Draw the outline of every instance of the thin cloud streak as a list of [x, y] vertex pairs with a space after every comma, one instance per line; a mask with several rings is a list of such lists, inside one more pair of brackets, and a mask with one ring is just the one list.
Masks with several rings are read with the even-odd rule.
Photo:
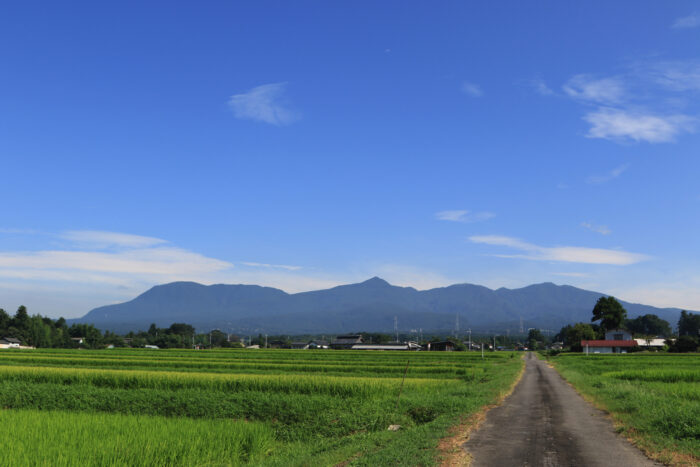
[[686, 29], [698, 27], [700, 26], [700, 13], [696, 12], [686, 17], [681, 17], [676, 19], [672, 26], [673, 29]]
[[586, 180], [586, 183], [593, 184], [600, 184], [608, 182], [617, 178], [629, 168], [631, 164], [625, 164], [612, 169], [610, 172], [603, 174], [589, 176]]
[[616, 250], [569, 246], [551, 247], [545, 247], [525, 242], [513, 237], [490, 235], [483, 236], [470, 236], [469, 240], [475, 243], [506, 247], [522, 251], [523, 253], [514, 255], [498, 254], [493, 256], [508, 258], [524, 259], [538, 261], [548, 261], [593, 264], [624, 265], [634, 264], [651, 258], [646, 255]]
[[283, 269], [293, 271], [302, 269], [302, 266], [285, 265], [277, 264], [272, 264], [253, 262], [242, 262], [243, 265], [251, 267], [259, 267], [266, 268]]
[[582, 222], [581, 225], [583, 227], [594, 232], [598, 233], [602, 235], [608, 235], [612, 232], [611, 231], [607, 226], [603, 225], [597, 225], [587, 222]]
[[595, 138], [624, 141], [630, 140], [638, 142], [643, 141], [651, 143], [660, 143], [673, 142], [679, 134], [686, 132], [690, 133], [694, 130], [695, 118], [680, 114], [663, 116], [646, 113], [634, 112], [618, 109], [604, 107], [587, 114], [582, 118], [592, 126], [586, 136], [590, 138]]
[[61, 233], [59, 237], [66, 240], [95, 248], [118, 247], [125, 247], [136, 248], [147, 247], [167, 243], [166, 241], [158, 238], [129, 234], [115, 232], [83, 230], [72, 230]]
[[601, 104], [613, 104], [621, 102], [626, 94], [626, 90], [622, 80], [616, 77], [596, 79], [589, 75], [581, 74], [572, 77], [562, 88], [567, 95], [571, 97], [579, 100]]
[[282, 102], [282, 98], [286, 87], [286, 83], [274, 83], [258, 86], [245, 93], [237, 94], [230, 97], [229, 104], [236, 118], [257, 121], [279, 126], [291, 124], [300, 118], [299, 114], [285, 106]]
[[480, 86], [476, 84], [464, 81], [461, 87], [462, 92], [472, 97], [482, 97], [484, 93]]
[[446, 210], [435, 213], [436, 219], [440, 220], [456, 222], [468, 223], [484, 221], [495, 217], [495, 214], [490, 212], [477, 212], [473, 213], [467, 210]]

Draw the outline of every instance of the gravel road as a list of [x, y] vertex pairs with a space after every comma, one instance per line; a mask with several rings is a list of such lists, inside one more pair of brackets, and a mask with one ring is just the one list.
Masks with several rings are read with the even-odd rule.
[[502, 405], [489, 411], [483, 425], [473, 433], [463, 447], [473, 456], [473, 467], [543, 466], [628, 467], [659, 466], [647, 458], [636, 448], [616, 433], [611, 422], [602, 411], [596, 409], [582, 399], [563, 379], [557, 372], [532, 354], [527, 353], [525, 373], [513, 392]]

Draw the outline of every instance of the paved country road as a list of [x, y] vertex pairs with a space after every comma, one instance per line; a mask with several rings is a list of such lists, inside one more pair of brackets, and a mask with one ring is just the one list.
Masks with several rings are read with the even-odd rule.
[[557, 372], [528, 352], [524, 375], [512, 394], [501, 405], [488, 412], [485, 422], [469, 439], [463, 446], [473, 457], [473, 467], [543, 466], [622, 467], [639, 467], [660, 465], [649, 460], [636, 448], [615, 432], [612, 424], [603, 413], [586, 402], [569, 386]]

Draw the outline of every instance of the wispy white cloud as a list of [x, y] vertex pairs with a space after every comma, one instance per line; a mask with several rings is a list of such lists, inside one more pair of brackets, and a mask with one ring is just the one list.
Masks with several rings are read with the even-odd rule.
[[694, 131], [696, 120], [690, 116], [680, 114], [663, 116], [618, 109], [604, 107], [584, 115], [584, 120], [590, 123], [591, 127], [587, 135], [590, 138], [599, 138], [613, 140], [622, 140], [645, 141], [651, 143], [673, 142], [680, 133]]
[[606, 173], [602, 174], [595, 175], [589, 176], [586, 180], [587, 183], [592, 184], [598, 184], [605, 183], [617, 178], [629, 168], [631, 164], [624, 164], [617, 167]]
[[587, 222], [582, 222], [581, 225], [582, 226], [587, 229], [600, 234], [604, 235], [608, 235], [612, 232], [611, 231], [607, 226], [603, 225], [598, 225]]
[[98, 249], [110, 247], [120, 247], [139, 248], [152, 246], [167, 243], [166, 241], [158, 238], [129, 234], [115, 232], [83, 230], [73, 230], [64, 232], [59, 235], [60, 238], [89, 247]]
[[461, 86], [462, 92], [472, 97], [479, 97], [483, 96], [483, 91], [480, 86], [474, 83], [464, 81]]
[[232, 267], [231, 263], [207, 257], [182, 249], [170, 247], [161, 247], [157, 248], [137, 248], [114, 252], [49, 250], [30, 252], [0, 252], [0, 268], [6, 269], [64, 271], [86, 271], [104, 273], [143, 275], [154, 276], [169, 276], [187, 273], [198, 274], [219, 271]]
[[647, 255], [616, 250], [569, 246], [544, 247], [522, 241], [512, 237], [491, 235], [469, 237], [469, 240], [475, 243], [506, 247], [518, 250], [524, 253], [512, 255], [501, 254], [495, 255], [499, 257], [525, 259], [539, 261], [549, 261], [593, 264], [626, 265], [633, 264], [650, 259]]
[[467, 223], [483, 221], [495, 217], [495, 214], [490, 212], [475, 212], [473, 213], [467, 210], [446, 210], [435, 213], [435, 217], [439, 220]]
[[683, 29], [694, 28], [700, 26], [700, 13], [696, 12], [688, 16], [677, 18], [673, 24], [671, 28], [678, 29]]
[[571, 97], [584, 101], [600, 104], [613, 104], [618, 103], [622, 100], [626, 93], [625, 85], [619, 77], [597, 78], [582, 73], [571, 78], [563, 87], [564, 92]]
[[565, 277], [582, 278], [590, 277], [590, 274], [586, 273], [578, 272], [554, 272], [553, 275]]
[[649, 64], [638, 65], [637, 72], [648, 75], [655, 83], [667, 89], [675, 92], [696, 91], [700, 91], [700, 60], [687, 60], [683, 61], [665, 61]]
[[556, 93], [541, 79], [535, 79], [531, 81], [531, 84], [537, 93], [544, 96], [554, 95]]
[[288, 108], [282, 100], [287, 83], [273, 83], [258, 86], [245, 93], [237, 94], [230, 97], [229, 105], [237, 118], [264, 122], [275, 125], [287, 125], [297, 121], [300, 117], [298, 113]]
[[588, 138], [605, 139], [620, 143], [630, 142], [663, 143], [674, 142], [681, 134], [697, 132], [697, 103], [687, 91], [700, 91], [700, 60], [693, 59], [670, 61], [641, 61], [627, 65], [623, 71], [613, 76], [602, 77], [585, 74], [574, 75], [562, 87], [565, 95], [588, 108], [582, 119], [591, 126], [586, 134]]
[[277, 264], [272, 264], [253, 262], [242, 262], [243, 265], [251, 267], [259, 267], [266, 268], [283, 269], [293, 271], [302, 269], [302, 266], [285, 265]]

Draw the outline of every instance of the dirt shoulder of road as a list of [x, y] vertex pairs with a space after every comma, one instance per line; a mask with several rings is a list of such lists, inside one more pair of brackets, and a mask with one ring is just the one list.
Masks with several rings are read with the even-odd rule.
[[515, 388], [522, 378], [526, 367], [523, 354], [521, 368], [518, 374], [508, 390], [500, 394], [494, 403], [484, 406], [477, 412], [466, 417], [449, 430], [449, 435], [441, 440], [438, 446], [438, 458], [442, 467], [455, 466], [469, 466], [471, 463], [471, 455], [461, 446], [468, 440], [471, 433], [480, 427], [486, 418], [487, 413], [492, 409], [501, 405], [506, 398], [511, 395]]

